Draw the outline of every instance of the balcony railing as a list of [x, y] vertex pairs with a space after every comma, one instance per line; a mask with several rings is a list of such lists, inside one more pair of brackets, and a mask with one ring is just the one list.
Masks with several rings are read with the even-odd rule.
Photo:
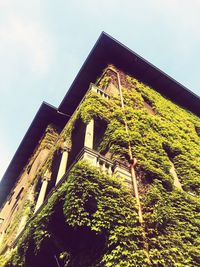
[[89, 91], [93, 91], [93, 92], [97, 93], [103, 97], [107, 99], [110, 99], [110, 95], [106, 93], [101, 89], [94, 84], [92, 83], [90, 83]]
[[75, 162], [77, 162], [82, 159], [84, 159], [90, 162], [93, 166], [97, 167], [100, 171], [104, 172], [111, 176], [115, 174], [115, 175], [119, 175], [121, 177], [130, 185], [131, 185], [131, 175], [129, 169], [129, 167], [125, 165], [125, 164], [118, 160], [115, 160], [113, 161], [105, 157], [96, 151], [92, 149], [85, 147], [81, 150], [81, 151], [77, 157]]

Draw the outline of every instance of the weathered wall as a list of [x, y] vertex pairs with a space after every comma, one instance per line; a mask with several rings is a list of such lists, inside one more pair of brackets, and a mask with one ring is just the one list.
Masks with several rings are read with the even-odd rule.
[[37, 174], [45, 162], [48, 156], [49, 152], [51, 148], [54, 144], [57, 139], [58, 135], [52, 126], [49, 126], [40, 141], [32, 156], [25, 167], [17, 182], [11, 191], [6, 201], [1, 209], [0, 213], [0, 217], [3, 221], [0, 226], [0, 238], [1, 242], [0, 244], [0, 248], [3, 249], [8, 246], [9, 247], [24, 227], [34, 208], [36, 198], [35, 185], [37, 182]]

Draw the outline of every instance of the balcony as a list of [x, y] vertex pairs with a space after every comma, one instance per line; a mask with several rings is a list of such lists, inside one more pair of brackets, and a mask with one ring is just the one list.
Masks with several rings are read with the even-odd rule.
[[125, 164], [118, 160], [115, 160], [113, 161], [105, 157], [96, 151], [92, 149], [85, 147], [84, 147], [79, 154], [76, 159], [75, 163], [83, 159], [89, 161], [92, 165], [96, 167], [101, 171], [111, 176], [113, 175], [117, 175], [123, 178], [128, 184], [129, 185], [131, 185], [131, 175], [129, 169]]
[[92, 91], [107, 99], [110, 99], [110, 95], [108, 94], [104, 91], [95, 85], [96, 84], [90, 83], [90, 86], [88, 91]]

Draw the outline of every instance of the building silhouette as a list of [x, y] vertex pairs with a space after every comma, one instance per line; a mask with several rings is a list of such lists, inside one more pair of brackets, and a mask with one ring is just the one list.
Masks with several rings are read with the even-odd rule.
[[0, 183], [0, 266], [75, 266], [189, 266], [200, 266], [200, 222], [199, 218], [200, 168], [200, 98], [144, 59], [106, 34], [102, 33], [58, 108], [52, 106], [44, 102], [39, 109], [12, 160]]

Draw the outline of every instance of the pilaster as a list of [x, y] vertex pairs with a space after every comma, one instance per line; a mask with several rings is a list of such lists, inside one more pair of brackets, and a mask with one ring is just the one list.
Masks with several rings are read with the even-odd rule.
[[36, 205], [35, 209], [35, 213], [38, 210], [43, 203], [46, 195], [46, 192], [48, 184], [49, 181], [51, 176], [51, 173], [48, 169], [45, 173], [42, 184], [39, 194]]
[[57, 184], [61, 179], [66, 172], [67, 167], [68, 157], [70, 149], [67, 145], [67, 144], [68, 143], [64, 142], [61, 148], [62, 150], [62, 155], [60, 164], [57, 176], [56, 183]]
[[93, 119], [87, 124], [86, 128], [85, 137], [84, 146], [89, 148], [92, 149], [93, 149], [94, 133], [94, 119]]

